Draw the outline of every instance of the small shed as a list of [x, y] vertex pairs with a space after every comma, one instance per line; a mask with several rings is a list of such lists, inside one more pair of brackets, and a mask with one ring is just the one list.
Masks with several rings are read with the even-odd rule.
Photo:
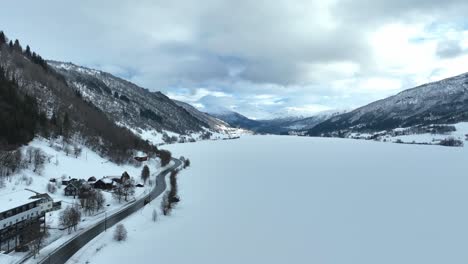
[[146, 157], [134, 157], [135, 160], [139, 162], [143, 162], [148, 160], [148, 156], [144, 156]]

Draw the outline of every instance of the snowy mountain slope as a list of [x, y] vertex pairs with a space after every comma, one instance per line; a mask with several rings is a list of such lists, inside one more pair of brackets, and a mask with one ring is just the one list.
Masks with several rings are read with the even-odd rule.
[[230, 127], [228, 126], [230, 125], [225, 122], [206, 113], [201, 112], [191, 105], [187, 103], [175, 100], [173, 100], [177, 105], [183, 108], [192, 115], [206, 124], [212, 129], [217, 130], [221, 127]]
[[225, 110], [226, 111], [210, 112], [209, 114], [217, 118], [222, 120], [232, 126], [251, 130], [256, 130], [254, 129], [262, 124], [259, 121], [253, 120], [243, 115], [233, 111]]
[[343, 132], [358, 131], [376, 131], [417, 125], [438, 124], [450, 124], [468, 120], [468, 72], [461, 75], [435, 82], [426, 84], [401, 92], [396, 95], [375, 102], [350, 112], [337, 116], [319, 124], [307, 132], [310, 135], [322, 135], [339, 131]]
[[[22, 48], [18, 41], [14, 41], [18, 45], [11, 46], [0, 42], [0, 66], [7, 74], [9, 81], [21, 95], [30, 97], [33, 105], [37, 105], [37, 111], [41, 117], [32, 119], [37, 124], [27, 131], [35, 136], [42, 136], [46, 138], [60, 136], [80, 138], [86, 146], [118, 163], [126, 162], [131, 158], [131, 154], [134, 150], [149, 151], [155, 151], [154, 147], [137, 137], [127, 129], [119, 126], [107, 115], [92, 103], [83, 99], [74, 89], [67, 84], [63, 76], [57, 72], [35, 53]], [[15, 130], [15, 126], [11, 126], [6, 129]], [[1, 141], [6, 139], [0, 138]]]
[[248, 129], [258, 133], [275, 134], [286, 134], [294, 130], [304, 130], [309, 129], [326, 120], [335, 116], [347, 112], [334, 110], [319, 113], [313, 116], [304, 118], [300, 116], [286, 116], [284, 117], [266, 120], [253, 120], [233, 111], [224, 111], [216, 113], [209, 113], [212, 115], [228, 123], [232, 126]]
[[310, 117], [304, 118], [290, 122], [287, 124], [287, 128], [294, 130], [304, 130], [313, 128], [313, 127], [322, 122], [338, 115], [343, 114], [347, 112], [347, 110], [342, 110], [340, 111], [334, 110], [330, 111], [328, 111], [322, 112]]
[[48, 64], [52, 66], [55, 70], [64, 76], [68, 84], [75, 88], [85, 99], [90, 101], [100, 109], [105, 112], [110, 116], [118, 123], [129, 127], [145, 129], [151, 128], [158, 131], [167, 130], [181, 134], [185, 134], [203, 131], [203, 127], [210, 127], [209, 125], [178, 105], [162, 93], [158, 92], [151, 92], [132, 83], [107, 73], [75, 65], [71, 63], [67, 63], [52, 61], [48, 61]]

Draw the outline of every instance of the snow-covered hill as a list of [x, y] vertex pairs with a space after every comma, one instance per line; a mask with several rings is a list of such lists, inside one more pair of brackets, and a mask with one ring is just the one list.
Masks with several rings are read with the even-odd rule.
[[318, 113], [310, 117], [300, 119], [292, 121], [287, 124], [287, 128], [294, 130], [307, 130], [312, 128], [318, 124], [338, 115], [348, 112], [347, 110], [329, 110], [331, 111], [326, 111]]
[[82, 97], [91, 102], [114, 119], [116, 122], [129, 128], [146, 130], [153, 129], [160, 132], [164, 130], [170, 131], [179, 134], [189, 134], [195, 132], [200, 132], [207, 128], [217, 129], [213, 124], [209, 124], [205, 121], [212, 121], [202, 117], [202, 113], [195, 113], [196, 109], [187, 112], [186, 108], [181, 107], [176, 103], [160, 92], [152, 92], [120, 78], [104, 72], [75, 65], [71, 63], [67, 63], [52, 61], [47, 62], [51, 66], [64, 76], [68, 84], [75, 88], [80, 93]]
[[321, 135], [339, 133], [388, 130], [400, 127], [408, 127], [418, 125], [441, 124], [451, 124], [463, 121], [468, 121], [468, 73], [435, 82], [423, 85], [401, 92], [398, 94], [375, 102], [350, 112], [337, 116], [319, 124], [309, 130], [308, 135]]
[[249, 118], [239, 113], [232, 111], [228, 110], [224, 110], [222, 111], [210, 112], [209, 114], [217, 118], [222, 120], [232, 126], [235, 127], [255, 130], [261, 123], [255, 120]]
[[209, 126], [209, 128], [210, 128], [216, 131], [221, 130], [227, 127], [231, 126], [225, 122], [206, 113], [200, 111], [191, 105], [187, 103], [175, 100], [173, 100], [176, 104], [183, 108], [192, 115]]

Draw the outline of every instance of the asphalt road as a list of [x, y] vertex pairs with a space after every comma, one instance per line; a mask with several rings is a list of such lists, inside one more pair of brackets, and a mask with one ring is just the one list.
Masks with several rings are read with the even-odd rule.
[[70, 258], [80, 249], [86, 244], [98, 235], [133, 213], [142, 208], [146, 199], [153, 200], [165, 191], [166, 185], [165, 176], [182, 164], [182, 161], [172, 158], [175, 164], [157, 175], [156, 184], [153, 190], [148, 194], [140, 199], [129, 205], [128, 205], [119, 211], [111, 215], [107, 216], [107, 219], [101, 221], [88, 229], [73, 239], [68, 241], [43, 259], [37, 262], [40, 264], [63, 264]]

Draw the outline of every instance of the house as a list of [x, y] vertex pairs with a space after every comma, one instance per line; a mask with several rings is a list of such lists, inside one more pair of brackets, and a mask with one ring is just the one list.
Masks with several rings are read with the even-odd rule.
[[101, 179], [96, 181], [93, 186], [95, 187], [93, 188], [104, 190], [111, 190], [113, 189], [115, 185], [113, 179], [112, 179], [108, 177], [105, 177]]
[[75, 199], [77, 195], [78, 196], [82, 183], [83, 185], [84, 180], [80, 180], [72, 179], [65, 188], [64, 191], [65, 196], [73, 196]]
[[26, 245], [30, 242], [30, 238], [27, 234], [31, 232], [31, 228], [38, 228], [40, 232], [45, 232], [45, 213], [49, 201], [49, 197], [42, 195], [38, 195], [31, 196], [31, 192], [24, 190], [12, 192], [0, 196], [0, 252], [2, 251], [9, 252], [17, 248], [20, 248]]
[[63, 185], [65, 186], [69, 184], [70, 180], [68, 179], [62, 179], [62, 185]]
[[50, 195], [46, 193], [41, 193], [43, 194], [37, 194], [30, 197], [30, 199], [39, 199], [39, 204], [42, 212], [44, 213], [49, 212], [54, 210], [54, 205], [53, 207], [54, 202]]
[[67, 179], [62, 179], [62, 185], [67, 186], [70, 182], [78, 180], [75, 178], [70, 178], [70, 177]]
[[58, 202], [53, 202], [53, 205], [52, 209], [53, 211], [61, 209], [62, 201], [56, 201]]
[[64, 192], [65, 196], [73, 196], [74, 198], [78, 195], [79, 189], [79, 187], [74, 184], [76, 183], [72, 182], [65, 187]]

